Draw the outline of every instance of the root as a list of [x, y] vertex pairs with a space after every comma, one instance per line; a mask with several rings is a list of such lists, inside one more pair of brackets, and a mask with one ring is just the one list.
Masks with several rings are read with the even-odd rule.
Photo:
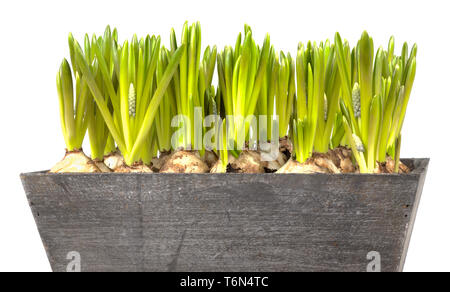
[[207, 164], [199, 157], [197, 152], [191, 151], [180, 150], [170, 155], [170, 156], [161, 168], [160, 173], [205, 173], [209, 172], [209, 168]]
[[62, 160], [55, 165], [49, 172], [52, 173], [98, 173], [102, 171], [96, 166], [95, 162], [88, 157], [80, 150], [74, 150], [76, 151], [67, 152]]

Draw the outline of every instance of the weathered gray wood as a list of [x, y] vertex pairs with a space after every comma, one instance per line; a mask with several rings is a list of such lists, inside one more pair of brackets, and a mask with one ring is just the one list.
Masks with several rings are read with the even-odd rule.
[[371, 250], [381, 253], [381, 271], [400, 271], [403, 267], [429, 160], [418, 159], [408, 162], [416, 164], [413, 173], [402, 175], [332, 175], [318, 174], [308, 175], [286, 174], [189, 174], [63, 174], [31, 173], [20, 175], [53, 271], [65, 271], [70, 260], [66, 259], [68, 252], [75, 251], [81, 254], [81, 271], [366, 271], [368, 263], [367, 255]]

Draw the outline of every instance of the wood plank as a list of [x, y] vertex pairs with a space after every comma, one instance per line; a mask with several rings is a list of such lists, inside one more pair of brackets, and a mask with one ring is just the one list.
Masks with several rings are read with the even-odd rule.
[[81, 255], [81, 271], [358, 271], [365, 272], [368, 264], [367, 254], [374, 250], [381, 254], [381, 271], [402, 271], [428, 165], [428, 158], [405, 161], [416, 165], [413, 173], [402, 175], [337, 175], [317, 174], [309, 175], [287, 174], [116, 174], [58, 174], [36, 173], [22, 174], [21, 178], [53, 271], [66, 271], [68, 252], [75, 251]]

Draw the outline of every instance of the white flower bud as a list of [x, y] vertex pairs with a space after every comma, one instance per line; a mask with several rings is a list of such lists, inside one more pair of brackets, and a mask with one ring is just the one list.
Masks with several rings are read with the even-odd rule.
[[355, 117], [357, 118], [361, 117], [361, 113], [360, 94], [360, 88], [358, 83], [355, 83], [354, 87], [353, 88], [352, 97], [353, 109]]
[[365, 152], [365, 149], [361, 139], [355, 134], [352, 134], [353, 139], [356, 145], [357, 151], [363, 153]]
[[132, 83], [131, 82], [129, 89], [128, 99], [129, 103], [129, 116], [131, 117], [135, 117], [136, 115], [136, 95], [134, 87]]

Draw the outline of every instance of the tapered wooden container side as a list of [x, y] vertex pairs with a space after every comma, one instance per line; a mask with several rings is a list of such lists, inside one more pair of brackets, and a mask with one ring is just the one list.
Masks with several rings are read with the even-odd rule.
[[413, 172], [402, 175], [373, 175], [351, 174], [337, 175], [315, 174], [310, 175], [288, 174], [129, 174], [50, 174], [43, 172], [22, 174], [21, 179], [53, 271], [73, 269], [74, 262], [84, 271], [344, 271], [365, 271], [369, 270], [402, 271], [429, 162], [428, 158], [404, 161], [415, 166]]

